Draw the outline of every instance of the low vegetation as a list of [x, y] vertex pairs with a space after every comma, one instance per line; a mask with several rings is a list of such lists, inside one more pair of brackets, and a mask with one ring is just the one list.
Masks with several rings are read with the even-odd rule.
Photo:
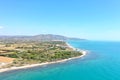
[[29, 64], [40, 63], [44, 62], [48, 62], [60, 60], [69, 58], [79, 56], [83, 54], [77, 51], [72, 51], [74, 50], [67, 46], [66, 43], [62, 41], [49, 41], [51, 42], [47, 41], [49, 42], [24, 42], [20, 43], [22, 42], [7, 43], [1, 42], [0, 45], [0, 56], [2, 56], [6, 57], [13, 58], [15, 59], [12, 64], [11, 64], [6, 67], [11, 66], [19, 66]]

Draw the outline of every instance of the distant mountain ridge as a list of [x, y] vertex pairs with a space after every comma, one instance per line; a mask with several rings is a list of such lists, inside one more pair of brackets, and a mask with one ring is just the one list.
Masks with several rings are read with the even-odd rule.
[[59, 35], [47, 34], [39, 34], [41, 35], [29, 36], [0, 36], [0, 41], [48, 41], [61, 40], [63, 41], [68, 40], [84, 40], [86, 39], [75, 38], [71, 38]]

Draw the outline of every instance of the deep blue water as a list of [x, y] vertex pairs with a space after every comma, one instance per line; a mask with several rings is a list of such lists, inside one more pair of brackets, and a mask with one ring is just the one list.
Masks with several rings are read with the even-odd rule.
[[69, 43], [73, 46], [77, 48], [89, 50], [89, 53], [84, 57], [79, 59], [71, 60], [66, 62], [49, 65], [45, 65], [45, 66], [31, 68], [27, 69], [11, 71], [3, 73], [0, 73], [0, 80], [120, 80], [120, 42], [109, 42], [91, 41], [69, 41]]

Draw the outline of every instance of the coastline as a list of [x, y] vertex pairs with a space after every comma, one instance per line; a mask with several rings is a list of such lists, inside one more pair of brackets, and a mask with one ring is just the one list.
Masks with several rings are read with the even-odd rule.
[[[82, 55], [75, 57], [70, 58], [61, 60], [51, 62], [47, 62], [36, 64], [27, 65], [18, 67], [14, 67], [8, 68], [0, 69], [0, 73], [8, 71], [16, 70], [21, 69], [27, 69], [28, 68], [40, 66], [52, 64], [64, 62], [74, 59], [80, 58], [84, 57], [87, 53], [87, 51], [83, 50], [79, 50], [82, 54]], [[66, 43], [68, 47], [73, 48], [71, 49], [76, 50], [76, 48], [75, 48], [69, 44], [67, 43]]]

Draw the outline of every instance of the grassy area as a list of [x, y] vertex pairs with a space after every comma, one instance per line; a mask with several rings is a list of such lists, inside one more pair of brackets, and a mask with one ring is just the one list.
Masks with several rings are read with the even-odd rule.
[[83, 54], [77, 51], [74, 51], [66, 45], [66, 43], [62, 41], [51, 41], [49, 42], [33, 42], [23, 43], [25, 42], [19, 43], [0, 43], [0, 56], [10, 57], [11, 58], [15, 58], [15, 59], [11, 65], [8, 66], [19, 66], [29, 64], [40, 63], [44, 62], [48, 62], [60, 60], [69, 58], [79, 56]]

